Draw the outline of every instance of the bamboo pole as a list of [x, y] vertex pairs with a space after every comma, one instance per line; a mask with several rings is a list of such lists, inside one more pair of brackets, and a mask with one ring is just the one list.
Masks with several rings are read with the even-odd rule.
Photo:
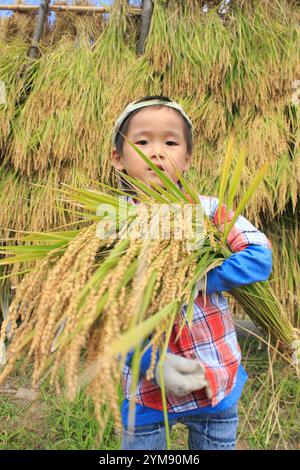
[[144, 52], [144, 47], [147, 36], [149, 32], [151, 21], [153, 10], [153, 4], [152, 0], [144, 0], [143, 3], [142, 16], [140, 33], [138, 42], [137, 53], [138, 55], [142, 55]]
[[[113, 7], [106, 7], [86, 6], [64, 5], [50, 5], [47, 11], [60, 12], [64, 12], [69, 11], [67, 12], [88, 13], [109, 13]], [[39, 7], [38, 5], [6, 5], [0, 4], [0, 11], [3, 10], [11, 11], [24, 12], [24, 13], [29, 12], [38, 11]], [[142, 8], [136, 8], [132, 7], [128, 9], [130, 14], [137, 15], [142, 15]]]
[[39, 53], [38, 48], [38, 44], [42, 35], [45, 21], [48, 12], [50, 0], [41, 0], [41, 2], [39, 6], [38, 14], [36, 20], [35, 27], [32, 39], [32, 42], [30, 47], [28, 51], [28, 57], [33, 58], [33, 59], [37, 58]]

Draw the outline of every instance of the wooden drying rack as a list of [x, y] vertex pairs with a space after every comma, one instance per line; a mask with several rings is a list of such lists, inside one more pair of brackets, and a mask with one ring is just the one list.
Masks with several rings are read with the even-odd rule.
[[[49, 5], [48, 11], [59, 12], [66, 12], [66, 11], [70, 12], [85, 13], [83, 12], [90, 13], [109, 13], [112, 7], [107, 7], [87, 6], [65, 5]], [[19, 4], [11, 5], [6, 5], [0, 4], [0, 11], [3, 10], [22, 12], [36, 12], [40, 9], [39, 5], [23, 5]], [[142, 15], [142, 9], [140, 8], [128, 7], [129, 12], [135, 15]]]
[[[0, 4], [0, 11], [3, 10], [26, 13], [35, 12], [37, 13], [36, 22], [31, 45], [28, 52], [29, 57], [33, 58], [37, 58], [39, 54], [38, 45], [42, 34], [45, 21], [49, 12], [60, 12], [93, 13], [109, 13], [113, 7], [82, 6], [74, 5], [50, 5], [51, 0], [40, 0], [40, 5], [22, 5], [24, 4], [6, 5]], [[137, 48], [137, 54], [139, 55], [143, 54], [146, 37], [149, 31], [153, 8], [153, 0], [144, 0], [142, 8], [135, 8], [128, 5], [127, 13], [134, 15], [141, 15], [141, 22], [140, 33]]]

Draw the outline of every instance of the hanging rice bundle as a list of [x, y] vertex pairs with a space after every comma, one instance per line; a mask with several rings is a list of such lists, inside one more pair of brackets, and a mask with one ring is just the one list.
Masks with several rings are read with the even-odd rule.
[[109, 19], [103, 32], [97, 41], [94, 46], [94, 52], [97, 70], [100, 77], [104, 80], [107, 85], [113, 85], [120, 75], [123, 78], [128, 69], [128, 64], [134, 57], [132, 53], [135, 45], [132, 42], [126, 43], [125, 39], [128, 26], [127, 18], [128, 12], [128, 5], [126, 0], [117, 0], [114, 3], [110, 13]]
[[197, 102], [197, 106], [192, 113], [195, 124], [195, 130], [200, 137], [201, 135], [201, 140], [204, 139], [211, 143], [224, 142], [227, 130], [231, 126], [228, 126], [228, 116], [222, 103], [215, 97], [211, 94], [206, 94], [202, 99]]
[[0, 214], [0, 223], [1, 237], [4, 237], [3, 229], [17, 229], [21, 230], [26, 224], [27, 220], [24, 216], [26, 217], [27, 202], [30, 190], [30, 188], [23, 182], [21, 177], [14, 172], [1, 165], [0, 170], [0, 205], [1, 209]]
[[[29, 188], [20, 181], [21, 179], [13, 172], [6, 169], [2, 166], [0, 169], [0, 207], [2, 208], [0, 212], [0, 239], [9, 239], [9, 237], [15, 235], [12, 231], [16, 228], [21, 229], [24, 227], [24, 221], [26, 224], [26, 216], [27, 200], [29, 193]], [[1, 272], [0, 276], [4, 275], [8, 278], [0, 282], [0, 318], [2, 319], [6, 313], [8, 306], [7, 304], [9, 299], [8, 292], [10, 292], [11, 279], [14, 285], [16, 281], [15, 278], [14, 273], [20, 271], [20, 265], [17, 264], [13, 266], [1, 266], [0, 272]], [[1, 361], [1, 349], [2, 345], [0, 341], [0, 363]], [[13, 280], [8, 276], [13, 274]], [[0, 242], [0, 248], [3, 243], [4, 242]], [[17, 283], [19, 279], [17, 276]]]
[[[191, 80], [188, 69], [187, 56], [188, 53], [185, 42], [187, 35], [185, 30], [182, 30], [182, 8], [179, 2], [171, 2], [171, 4], [165, 1], [156, 1], [154, 5], [152, 18], [149, 33], [145, 45], [145, 51], [144, 55], [151, 66], [154, 74], [161, 77], [161, 85], [160, 94], [174, 95], [178, 94], [178, 89], [181, 89], [181, 94], [185, 94], [191, 91]], [[188, 27], [187, 21], [184, 27]], [[164, 48], [161, 48], [161, 44], [164, 44]], [[185, 48], [185, 54], [182, 53]]]
[[6, 38], [6, 30], [7, 18], [2, 16], [0, 18], [0, 36], [1, 48], [3, 47], [2, 42], [4, 42]]
[[[231, 33], [224, 26], [215, 8], [206, 14], [199, 2], [179, 2], [174, 0], [168, 1], [161, 0], [156, 2], [155, 1], [151, 26], [147, 40], [145, 54], [153, 66], [154, 70], [164, 74], [163, 90], [164, 94], [185, 94], [195, 93], [195, 100], [202, 99], [207, 89], [213, 90], [220, 85], [224, 73], [229, 65], [231, 57], [230, 49]], [[218, 82], [217, 86], [214, 82], [215, 78]], [[165, 48], [160, 48], [163, 43]]]
[[[13, 264], [21, 261], [27, 265], [39, 260], [19, 285], [5, 321], [2, 325], [0, 340], [10, 339], [7, 362], [0, 376], [0, 384], [11, 373], [18, 358], [25, 355], [34, 360], [33, 383], [37, 384], [48, 370], [58, 393], [62, 386], [60, 370], [64, 369], [64, 379], [69, 399], [74, 399], [79, 386], [88, 385], [87, 391], [93, 398], [100, 427], [103, 405], [109, 403], [115, 418], [116, 425], [120, 424], [119, 417], [117, 387], [125, 354], [133, 346], [137, 351], [137, 358], [141, 356], [144, 340], [150, 335], [153, 349], [165, 351], [174, 321], [180, 319], [180, 306], [187, 305], [186, 315], [189, 325], [193, 318], [193, 307], [197, 281], [205, 276], [208, 271], [221, 263], [231, 253], [225, 242], [230, 229], [264, 175], [267, 167], [261, 170], [241, 201], [232, 219], [221, 219], [218, 228], [205, 216], [201, 234], [191, 231], [197, 225], [196, 206], [199, 202], [198, 195], [178, 172], [184, 193], [136, 147], [130, 144], [164, 182], [164, 188], [154, 185], [153, 189], [130, 177], [126, 177], [138, 193], [139, 204], [135, 206], [115, 196], [127, 194], [109, 187], [106, 192], [71, 189], [62, 193], [82, 209], [85, 221], [91, 221], [88, 226], [79, 230], [33, 234], [20, 238], [26, 246], [4, 247], [0, 251], [14, 255], [0, 261], [0, 265]], [[282, 310], [268, 282], [233, 289], [232, 295], [252, 318], [268, 332], [273, 341], [279, 341], [287, 348], [298, 334]], [[219, 192], [219, 200], [221, 205], [228, 190], [227, 209], [230, 210], [244, 156], [240, 154], [232, 183], [229, 188], [227, 171], [232, 161], [232, 140], [226, 156]], [[157, 218], [157, 212], [153, 212], [153, 203], [188, 204], [192, 211], [192, 226], [184, 218], [176, 211], [171, 213], [168, 237], [161, 239], [165, 217]], [[100, 213], [101, 203], [112, 210], [107, 217]], [[183, 237], [178, 237], [178, 226], [184, 229]], [[153, 374], [153, 361], [148, 371], [148, 378]], [[136, 362], [134, 377], [139, 370]]]
[[300, 328], [300, 287], [298, 281], [300, 277], [300, 262], [299, 237], [299, 206], [296, 214], [287, 211], [283, 216], [276, 218], [268, 223], [268, 230], [273, 248], [273, 280], [272, 285], [277, 297], [280, 301], [291, 322], [296, 328]]
[[140, 83], [144, 80], [148, 80], [146, 73], [149, 68], [145, 62], [136, 63], [134, 36], [129, 36], [131, 29], [130, 22], [127, 18], [128, 6], [127, 2], [123, 0], [117, 0], [114, 4], [107, 24], [102, 34], [94, 46], [93, 51], [93, 58], [95, 66], [95, 75], [98, 81], [104, 84], [101, 89], [101, 103], [99, 98], [95, 104], [99, 107], [99, 112], [97, 116], [99, 127], [97, 138], [98, 146], [101, 141], [101, 171], [100, 175], [101, 181], [107, 181], [111, 173], [111, 164], [110, 160], [111, 148], [111, 141], [109, 137], [111, 133], [115, 120], [117, 114], [121, 112], [124, 103], [122, 99], [126, 102], [132, 100], [132, 95], [131, 90], [136, 87], [136, 82], [132, 81], [128, 88], [124, 85], [129, 83], [130, 77], [133, 79], [140, 73], [144, 73], [139, 78]]
[[253, 198], [248, 208], [249, 213], [255, 220], [259, 210], [269, 215], [271, 219], [277, 212], [282, 213], [291, 198], [294, 207], [295, 207], [299, 190], [299, 182], [297, 166], [299, 165], [293, 154], [292, 142], [295, 137], [293, 129], [290, 128], [290, 125], [283, 111], [260, 115], [250, 113], [239, 121], [238, 137], [240, 142], [244, 142], [251, 151], [247, 161], [248, 174], [248, 178], [243, 181], [240, 187], [241, 192], [255, 174], [258, 165], [267, 162], [272, 163], [269, 175], [261, 189]]
[[[82, 36], [87, 37], [91, 44], [95, 42], [103, 30], [104, 24], [103, 16], [92, 12], [82, 12], [78, 13], [66, 11], [62, 11], [55, 15], [55, 19], [50, 21], [50, 17], [48, 20], [48, 31], [41, 43], [50, 47], [55, 45], [63, 38], [67, 38], [72, 39], [78, 43]], [[88, 0], [76, 0], [71, 3], [60, 1], [53, 2], [53, 5], [69, 5], [73, 4], [77, 6], [94, 6], [94, 4]]]
[[251, 102], [259, 109], [263, 111], [269, 111], [270, 101], [276, 101], [284, 96], [289, 98], [291, 84], [299, 72], [299, 50], [298, 46], [300, 29], [297, 21], [296, 6], [289, 2], [273, 2], [269, 0], [238, 3], [234, 9], [232, 17], [228, 26], [232, 31], [234, 35], [232, 54], [232, 66], [227, 73], [225, 91], [228, 103], [235, 103], [241, 110]]
[[[172, 44], [169, 35], [172, 30], [171, 28], [175, 17], [175, 13], [178, 13], [178, 6], [176, 6], [176, 11], [171, 13], [167, 9], [167, 0], [157, 0], [154, 4], [150, 28], [146, 42], [145, 53], [146, 56], [156, 72], [163, 73], [168, 66], [171, 67], [172, 53], [177, 53], [172, 48], [174, 44]], [[164, 48], [161, 48], [161, 44], [164, 44]]]
[[0, 93], [1, 97], [0, 106], [0, 155], [3, 146], [10, 133], [12, 121], [15, 115], [17, 98], [20, 97], [24, 88], [24, 81], [21, 79], [20, 74], [22, 67], [26, 61], [26, 55], [28, 47], [21, 38], [12, 40], [11, 42], [1, 44], [0, 67], [0, 71], [1, 89]]
[[91, 48], [89, 44], [83, 43], [80, 48], [75, 48], [73, 41], [66, 39], [61, 41], [53, 52], [38, 59], [39, 65], [39, 71], [35, 78], [34, 86], [15, 124], [14, 137], [9, 150], [4, 157], [7, 162], [12, 162], [16, 170], [29, 177], [36, 175], [45, 178], [50, 168], [59, 168], [67, 163], [83, 169], [93, 178], [96, 174], [99, 163], [99, 147], [94, 145], [98, 127], [97, 114], [99, 99], [99, 88], [101, 84], [92, 73]]
[[[240, 143], [244, 143], [247, 148], [252, 150], [247, 155], [245, 167], [237, 193], [237, 197], [241, 196], [257, 172], [257, 167], [266, 162], [270, 162], [270, 170], [259, 190], [253, 196], [247, 207], [247, 216], [254, 221], [257, 225], [261, 225], [263, 214], [271, 219], [278, 213], [282, 213], [291, 199], [294, 210], [296, 206], [299, 192], [299, 159], [297, 155], [298, 150], [295, 142], [298, 138], [298, 128], [292, 128], [283, 111], [262, 116], [249, 111], [243, 118], [235, 119], [235, 123], [237, 130], [237, 138]], [[202, 138], [198, 145], [195, 145], [193, 167], [199, 179], [199, 185], [205, 188], [205, 192], [209, 194], [216, 194], [224, 159], [224, 145], [221, 137], [214, 141], [211, 135], [209, 139]], [[204, 129], [198, 133], [204, 135]]]
[[118, 5], [115, 5], [108, 24], [98, 41], [92, 48], [88, 40], [81, 37], [81, 46], [76, 48], [73, 41], [67, 38], [63, 39], [54, 50], [39, 59], [39, 72], [29, 96], [16, 123], [13, 141], [5, 156], [5, 162], [12, 162], [16, 170], [29, 177], [33, 175], [44, 177], [50, 168], [58, 168], [69, 165], [87, 173], [90, 178], [98, 178], [100, 171], [101, 155], [106, 149], [102, 142], [107, 143], [107, 138], [101, 139], [103, 133], [107, 137], [107, 128], [112, 126], [112, 118], [109, 119], [108, 112], [114, 105], [115, 97], [109, 84], [120, 80], [120, 67], [123, 62], [124, 68], [129, 68], [129, 61], [133, 59], [133, 54], [125, 43], [120, 32], [120, 25], [124, 18], [118, 15]]
[[[197, 71], [198, 77], [193, 76], [194, 84], [198, 80], [198, 85], [197, 89], [199, 98], [202, 99], [207, 92], [220, 100], [227, 72], [232, 66], [232, 51], [234, 39], [230, 25], [226, 25], [220, 16], [216, 7], [210, 9], [206, 12], [195, 5], [191, 12], [191, 16], [190, 21], [193, 26], [193, 32], [189, 39], [190, 44], [189, 51], [189, 56], [194, 69]], [[195, 15], [195, 19], [191, 18]]]
[[[11, 40], [17, 39], [22, 40], [29, 45], [33, 34], [36, 16], [37, 12], [27, 12], [15, 11], [5, 18], [1, 18], [1, 22], [0, 33], [4, 40], [9, 42]], [[24, 0], [19, 0], [17, 4], [21, 5], [25, 4]]]
[[[49, 29], [48, 34], [42, 37], [42, 44], [51, 47], [55, 46], [59, 43], [62, 38], [67, 39], [75, 41], [76, 36], [76, 32], [75, 19], [77, 16], [72, 12], [66, 11], [62, 11], [55, 14], [54, 21], [48, 17], [48, 27]], [[65, 1], [54, 1], [52, 5], [62, 6], [69, 5], [69, 2]]]

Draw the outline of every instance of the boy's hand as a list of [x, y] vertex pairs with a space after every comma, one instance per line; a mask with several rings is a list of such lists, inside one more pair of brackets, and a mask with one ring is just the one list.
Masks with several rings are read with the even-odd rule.
[[[192, 392], [201, 389], [205, 387], [208, 398], [210, 399], [212, 395], [210, 387], [205, 375], [205, 369], [199, 360], [190, 359], [171, 353], [167, 353], [166, 358], [163, 364], [163, 371], [166, 394], [171, 393], [179, 397], [183, 397]], [[160, 372], [157, 364], [155, 371], [155, 380], [161, 387], [160, 380]]]

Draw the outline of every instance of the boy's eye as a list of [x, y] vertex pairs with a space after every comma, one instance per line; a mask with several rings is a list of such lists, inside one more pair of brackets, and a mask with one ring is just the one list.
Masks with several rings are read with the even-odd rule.
[[[146, 140], [142, 140], [136, 143], [139, 144], [143, 145], [147, 143], [147, 142]], [[165, 143], [173, 145], [177, 145], [177, 143], [173, 141], [168, 141]]]

